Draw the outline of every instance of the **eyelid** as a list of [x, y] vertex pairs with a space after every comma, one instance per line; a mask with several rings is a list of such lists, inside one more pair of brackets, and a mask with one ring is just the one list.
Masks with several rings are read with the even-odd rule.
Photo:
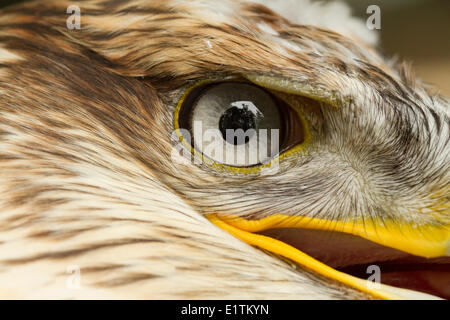
[[352, 101], [352, 97], [344, 96], [339, 92], [335, 90], [331, 90], [324, 88], [314, 87], [309, 84], [281, 78], [277, 77], [267, 76], [255, 74], [245, 76], [250, 82], [265, 88], [269, 90], [297, 96], [307, 97], [316, 101], [322, 102], [330, 106], [339, 107], [347, 107]]
[[[225, 164], [219, 163], [206, 156], [183, 138], [180, 125], [180, 118], [186, 110], [183, 107], [189, 99], [196, 99], [192, 97], [192, 93], [196, 90], [203, 90], [207, 85], [230, 81], [237, 82], [258, 86], [253, 83], [245, 80], [234, 80], [228, 79], [223, 81], [203, 80], [198, 82], [185, 90], [178, 102], [174, 110], [173, 123], [176, 135], [178, 137], [178, 141], [184, 145], [192, 154], [208, 166], [213, 168], [218, 171], [246, 175], [259, 173], [264, 170], [270, 168], [274, 162], [278, 162], [303, 153], [306, 146], [310, 143], [311, 139], [310, 130], [307, 121], [298, 108], [292, 108], [290, 104], [285, 99], [281, 99], [299, 119], [303, 133], [303, 138], [301, 143], [293, 143], [284, 150], [280, 150], [280, 153], [268, 162], [261, 164], [248, 167], [237, 167]], [[260, 87], [261, 88], [269, 92], [279, 99], [280, 97], [270, 90]]]

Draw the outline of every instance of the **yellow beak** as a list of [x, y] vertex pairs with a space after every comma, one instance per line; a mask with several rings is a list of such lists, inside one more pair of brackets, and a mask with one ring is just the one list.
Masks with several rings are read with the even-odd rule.
[[330, 221], [321, 219], [304, 217], [295, 217], [283, 215], [274, 215], [258, 220], [250, 220], [234, 217], [222, 217], [212, 214], [207, 217], [212, 223], [248, 244], [258, 247], [291, 260], [316, 273], [366, 293], [377, 299], [431, 299], [437, 297], [423, 293], [394, 287], [382, 284], [373, 285], [373, 282], [355, 277], [337, 270], [321, 262], [292, 246], [273, 238], [254, 233], [273, 228], [300, 228], [322, 230], [331, 230], [355, 235], [385, 246], [393, 248], [415, 255], [428, 258], [440, 257], [449, 255], [450, 229], [440, 226], [425, 226], [415, 229], [408, 225], [401, 225], [385, 222], [381, 224], [369, 224]]

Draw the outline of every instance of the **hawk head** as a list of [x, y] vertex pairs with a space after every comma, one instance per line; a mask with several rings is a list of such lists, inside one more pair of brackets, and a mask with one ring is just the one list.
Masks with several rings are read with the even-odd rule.
[[[449, 102], [415, 79], [404, 65], [395, 65], [375, 51], [373, 36], [340, 5], [320, 6], [308, 1], [296, 2], [295, 13], [277, 12], [281, 1], [268, 3], [272, 9], [256, 2], [223, 0], [95, 0], [77, 1], [34, 1], [3, 9], [0, 18], [0, 273], [1, 297], [78, 298], [291, 298], [309, 299], [426, 298], [426, 293], [449, 298], [449, 127]], [[364, 280], [379, 271], [383, 285]], [[79, 28], [67, 28], [79, 17]]]

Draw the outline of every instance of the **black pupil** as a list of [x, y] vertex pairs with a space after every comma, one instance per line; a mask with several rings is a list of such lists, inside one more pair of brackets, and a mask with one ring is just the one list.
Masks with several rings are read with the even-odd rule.
[[250, 111], [246, 106], [242, 107], [243, 108], [233, 107], [228, 109], [224, 112], [220, 118], [219, 123], [219, 128], [225, 141], [231, 144], [237, 145], [240, 144], [247, 143], [251, 137], [254, 133], [250, 134], [246, 134], [244, 139], [238, 139], [238, 134], [236, 133], [232, 135], [227, 139], [226, 130], [229, 129], [235, 130], [242, 129], [245, 134], [247, 130], [256, 128], [256, 118], [255, 114]]

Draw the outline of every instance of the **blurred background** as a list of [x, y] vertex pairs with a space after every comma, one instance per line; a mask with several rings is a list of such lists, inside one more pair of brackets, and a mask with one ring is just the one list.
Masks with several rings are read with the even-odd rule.
[[[371, 31], [379, 33], [380, 39], [380, 49], [387, 56], [394, 56], [412, 63], [416, 72], [416, 76], [440, 89], [442, 94], [450, 97], [450, 0], [340, 0], [351, 5], [353, 14], [361, 17], [365, 20], [370, 15], [366, 13], [367, 6], [375, 4], [381, 8], [381, 30]], [[21, 1], [19, 0], [0, 0], [0, 7]], [[337, 1], [335, 0], [321, 0], [325, 2]]]
[[450, 0], [342, 0], [350, 5], [354, 15], [367, 19], [371, 15], [365, 13], [368, 6], [374, 4], [379, 6], [381, 10], [381, 29], [372, 31], [379, 33], [381, 51], [388, 56], [396, 56], [413, 64], [417, 77], [439, 88], [442, 94], [450, 97]]

